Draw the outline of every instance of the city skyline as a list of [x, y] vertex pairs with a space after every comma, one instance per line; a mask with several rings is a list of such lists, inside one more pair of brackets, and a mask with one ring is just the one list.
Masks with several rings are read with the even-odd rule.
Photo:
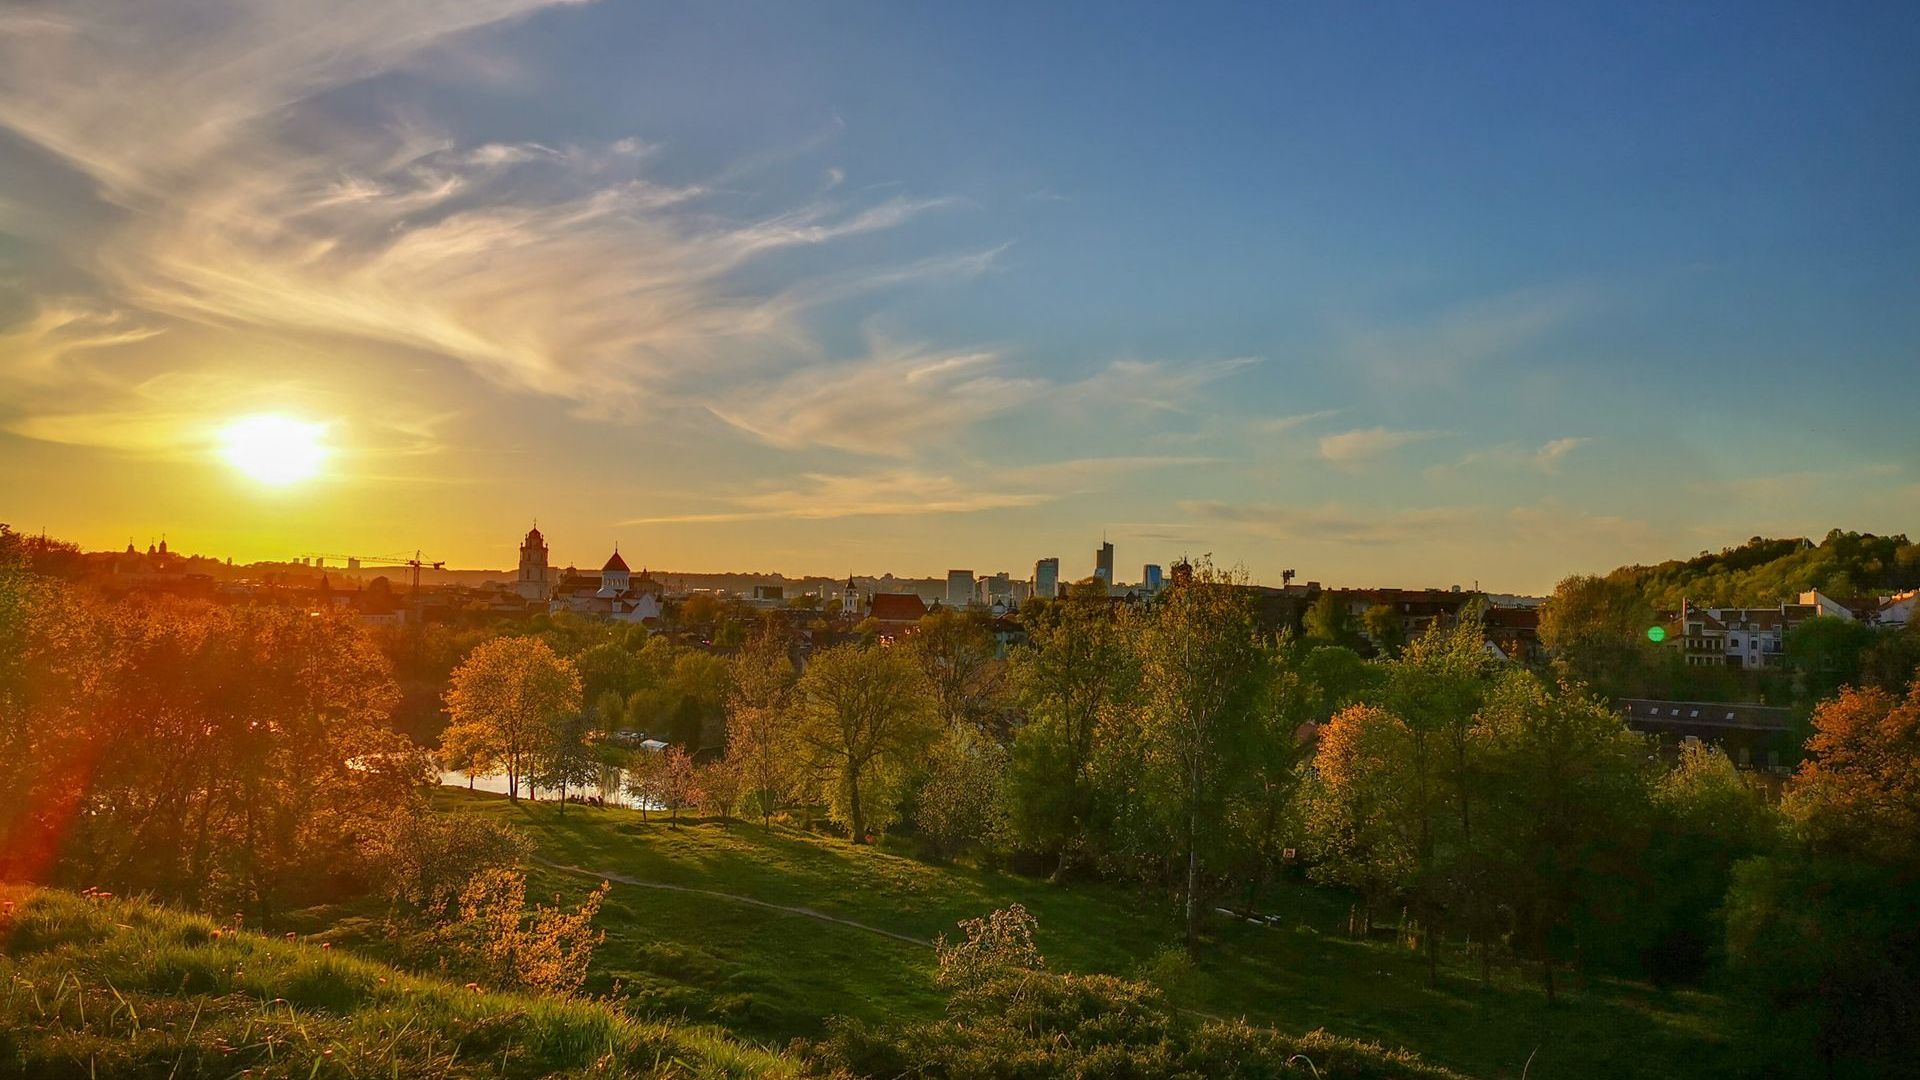
[[107, 550], [166, 531], [176, 546], [253, 561], [307, 551], [423, 549], [455, 566], [511, 569], [510, 538], [535, 517], [584, 553], [613, 546], [689, 572], [1020, 571], [1054, 553], [1071, 581], [1103, 532], [1129, 565], [1207, 554], [1256, 577], [1544, 592], [1561, 576], [1721, 549], [1752, 536], [1913, 531], [1919, 506], [1920, 222], [1920, 151], [1909, 136], [1920, 30], [1893, 4], [1841, 19], [1783, 4], [1622, 19], [1611, 5], [1353, 14], [1305, 7], [1197, 15], [1157, 8], [816, 11], [769, 3], [675, 9], [517, 0], [331, 8], [293, 3], [136, 5], [76, 1], [16, 5], [0, 22], [0, 519]]

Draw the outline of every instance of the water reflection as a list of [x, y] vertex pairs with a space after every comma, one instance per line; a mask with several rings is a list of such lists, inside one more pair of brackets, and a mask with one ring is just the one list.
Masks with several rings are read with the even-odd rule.
[[[568, 788], [567, 795], [574, 799], [604, 798], [605, 804], [635, 809], [662, 810], [659, 804], [638, 799], [625, 790], [623, 770], [612, 769], [606, 779], [607, 789], [596, 783]], [[442, 771], [439, 782], [444, 786], [464, 788], [498, 794], [506, 794], [508, 790], [506, 774], [475, 776], [470, 778], [467, 773], [456, 771]], [[534, 798], [540, 801], [553, 801], [560, 797], [557, 789], [538, 789], [530, 796], [528, 787], [523, 780], [520, 793], [522, 798]]]

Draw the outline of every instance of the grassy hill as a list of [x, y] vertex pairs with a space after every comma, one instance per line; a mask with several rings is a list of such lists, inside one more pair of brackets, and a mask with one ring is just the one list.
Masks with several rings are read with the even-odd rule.
[[475, 991], [455, 983], [419, 977], [314, 944], [219, 930], [211, 921], [135, 902], [0, 886], [0, 1077], [162, 1077], [532, 1077], [561, 1073], [656, 1077], [792, 1077], [800, 1074], [789, 1061], [716, 1031], [682, 1024], [634, 1020], [605, 1005]]
[[[927, 864], [905, 856], [777, 828], [769, 834], [753, 824], [666, 823], [656, 814], [525, 803], [449, 790], [440, 796], [446, 806], [511, 821], [532, 833], [542, 860], [654, 883], [737, 895], [864, 924], [865, 929], [698, 894], [616, 883], [599, 919], [609, 938], [596, 956], [590, 991], [623, 994], [640, 1012], [713, 1023], [739, 1035], [774, 1042], [821, 1033], [827, 1016], [843, 1015], [873, 1022], [935, 1018], [945, 1002], [932, 984], [932, 950], [873, 930], [925, 941], [954, 930], [955, 922], [1019, 901], [1038, 916], [1038, 944], [1055, 969], [1134, 976], [1151, 967], [1175, 1004], [1202, 1014], [1249, 1019], [1296, 1035], [1316, 1029], [1415, 1050], [1431, 1061], [1480, 1077], [1519, 1077], [1532, 1057], [1531, 1077], [1653, 1077], [1742, 1073], [1728, 1036], [1730, 1010], [1713, 994], [1602, 979], [1574, 990], [1560, 1007], [1548, 1008], [1527, 971], [1500, 971], [1484, 990], [1464, 963], [1448, 968], [1439, 989], [1428, 989], [1419, 957], [1388, 942], [1353, 942], [1339, 933], [1348, 909], [1336, 894], [1299, 884], [1277, 886], [1263, 906], [1284, 916], [1277, 927], [1222, 922], [1197, 969], [1166, 963], [1166, 947], [1179, 939], [1170, 902], [1111, 885], [1055, 886], [1015, 875]], [[599, 879], [544, 867], [530, 879], [529, 893], [582, 894]]]

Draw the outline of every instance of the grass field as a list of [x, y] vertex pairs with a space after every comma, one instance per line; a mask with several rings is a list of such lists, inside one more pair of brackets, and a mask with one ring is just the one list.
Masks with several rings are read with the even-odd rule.
[[[1428, 989], [1420, 958], [1388, 942], [1355, 942], [1340, 935], [1347, 903], [1331, 892], [1295, 884], [1276, 886], [1264, 906], [1285, 916], [1284, 926], [1264, 927], [1222, 920], [1214, 928], [1202, 963], [1170, 980], [1169, 993], [1184, 1008], [1302, 1033], [1316, 1028], [1415, 1050], [1431, 1060], [1478, 1077], [1647, 1077], [1739, 1075], [1747, 1071], [1727, 1037], [1728, 1007], [1714, 995], [1605, 979], [1571, 989], [1550, 1009], [1527, 972], [1501, 970], [1484, 990], [1465, 966], [1447, 966], [1440, 989]], [[438, 797], [445, 808], [508, 820], [530, 831], [540, 859], [662, 883], [743, 895], [774, 904], [800, 906], [924, 940], [953, 931], [956, 921], [1019, 901], [1039, 917], [1039, 946], [1056, 969], [1134, 975], [1178, 938], [1171, 903], [1110, 885], [1062, 884], [964, 867], [946, 867], [781, 827], [768, 832], [753, 824], [668, 823], [657, 814], [528, 803], [448, 789]], [[832, 1014], [872, 1020], [933, 1017], [944, 1001], [931, 984], [931, 950], [858, 929], [698, 895], [616, 884], [599, 920], [609, 936], [596, 958], [590, 990], [622, 993], [646, 1015], [710, 1022], [742, 1036], [771, 1043], [819, 1032]], [[584, 877], [539, 867], [528, 890], [579, 896], [595, 883]]]
[[119, 899], [101, 899], [52, 890], [0, 887], [0, 1077], [284, 1077], [308, 1080], [348, 1077], [440, 1078], [549, 1076], [557, 1073], [649, 1077], [793, 1077], [792, 1064], [714, 1029], [630, 1018], [601, 1003], [555, 1000], [472, 990], [455, 983], [416, 976], [314, 944], [221, 929], [206, 919]]

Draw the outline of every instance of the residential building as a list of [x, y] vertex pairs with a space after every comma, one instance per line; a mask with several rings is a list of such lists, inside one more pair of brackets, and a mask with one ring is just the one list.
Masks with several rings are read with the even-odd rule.
[[1823, 615], [1851, 619], [1855, 616], [1849, 608], [1816, 591], [1802, 594], [1796, 601], [1772, 607], [1707, 607], [1683, 600], [1680, 616], [1681, 646], [1688, 666], [1725, 666], [1753, 670], [1776, 667], [1784, 663], [1787, 637], [1801, 622]]

